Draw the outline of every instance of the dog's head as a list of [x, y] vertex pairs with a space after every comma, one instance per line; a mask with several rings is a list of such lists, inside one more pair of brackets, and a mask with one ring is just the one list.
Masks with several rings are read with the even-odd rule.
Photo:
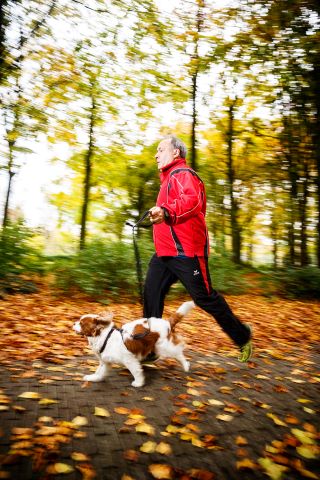
[[74, 323], [73, 330], [77, 333], [87, 337], [94, 337], [99, 336], [104, 329], [109, 327], [113, 325], [113, 313], [102, 313], [100, 314], [88, 314], [81, 316], [80, 320]]

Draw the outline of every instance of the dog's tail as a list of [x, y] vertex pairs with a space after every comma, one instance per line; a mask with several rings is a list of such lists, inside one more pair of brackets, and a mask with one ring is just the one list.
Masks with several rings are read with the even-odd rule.
[[169, 320], [171, 328], [171, 331], [173, 331], [176, 325], [182, 318], [188, 314], [191, 309], [195, 307], [195, 305], [193, 301], [187, 301], [189, 302], [184, 302], [173, 315]]

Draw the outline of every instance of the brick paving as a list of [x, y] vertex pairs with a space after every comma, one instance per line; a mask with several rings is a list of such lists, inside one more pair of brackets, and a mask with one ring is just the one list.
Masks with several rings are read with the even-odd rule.
[[[296, 449], [292, 428], [306, 432], [310, 427], [319, 429], [319, 353], [313, 352], [301, 360], [296, 358], [274, 358], [265, 354], [257, 355], [249, 366], [239, 364], [235, 358], [221, 355], [197, 355], [188, 351], [192, 366], [190, 373], [184, 373], [174, 361], [161, 361], [151, 367], [145, 367], [146, 385], [138, 390], [130, 386], [132, 379], [126, 370], [114, 366], [108, 379], [104, 383], [84, 384], [82, 376], [95, 368], [96, 362], [93, 356], [76, 357], [58, 365], [40, 361], [11, 364], [7, 361], [0, 366], [0, 458], [3, 464], [0, 470], [0, 477], [21, 480], [62, 478], [90, 480], [93, 476], [81, 474], [77, 467], [82, 463], [71, 458], [72, 452], [81, 452], [91, 458], [83, 464], [94, 471], [98, 480], [115, 480], [119, 479], [150, 480], [154, 478], [148, 469], [151, 464], [165, 464], [173, 467], [171, 475], [173, 479], [206, 479], [211, 477], [221, 480], [267, 478], [265, 471], [258, 464], [258, 459], [267, 456], [265, 449], [269, 449], [268, 455], [279, 464], [289, 461], [283, 479], [307, 479], [306, 470], [310, 473], [309, 478], [319, 478], [320, 466], [318, 460], [301, 457]], [[85, 417], [88, 423], [73, 429], [67, 423], [67, 433], [57, 438], [57, 447], [51, 450], [40, 444], [38, 430], [44, 426], [61, 425], [61, 421], [71, 422], [77, 416]], [[135, 425], [126, 425], [130, 412], [144, 414], [144, 422], [154, 428], [150, 435], [137, 432]], [[167, 455], [156, 452], [144, 454], [139, 448], [147, 441], [169, 444], [173, 453]], [[47, 466], [58, 462], [69, 465], [75, 469], [67, 474], [47, 474]], [[25, 440], [13, 437], [14, 428], [33, 428]], [[240, 470], [237, 462], [249, 458], [254, 466]], [[105, 408], [111, 416], [101, 417], [94, 415], [95, 407]], [[28, 399], [18, 396], [24, 392], [39, 393], [39, 398]], [[48, 398], [58, 403], [42, 404], [38, 400]], [[122, 414], [114, 410], [120, 407], [129, 409]], [[281, 450], [279, 442], [286, 442]], [[309, 436], [315, 442], [315, 434]], [[166, 431], [171, 424], [171, 432]], [[183, 441], [183, 433], [187, 433]]]

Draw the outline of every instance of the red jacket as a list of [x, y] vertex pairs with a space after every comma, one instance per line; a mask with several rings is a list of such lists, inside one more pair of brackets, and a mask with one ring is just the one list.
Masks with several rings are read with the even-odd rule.
[[185, 159], [179, 157], [171, 163], [163, 168], [160, 175], [161, 185], [156, 205], [164, 208], [166, 216], [165, 221], [159, 224], [153, 225], [153, 235], [156, 252], [158, 256], [208, 256], [209, 250], [208, 234], [205, 221], [206, 205], [206, 197], [204, 185], [202, 181], [192, 169], [186, 165]]

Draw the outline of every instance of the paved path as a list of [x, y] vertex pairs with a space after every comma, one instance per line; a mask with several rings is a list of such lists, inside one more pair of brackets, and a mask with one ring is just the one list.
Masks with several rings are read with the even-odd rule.
[[[74, 358], [59, 364], [37, 361], [32, 364], [1, 364], [0, 390], [0, 453], [3, 464], [0, 470], [0, 478], [18, 480], [64, 478], [68, 479], [137, 480], [159, 478], [211, 480], [266, 479], [266, 467], [276, 465], [276, 471], [284, 467], [283, 479], [319, 478], [320, 466], [316, 459], [304, 457], [316, 454], [316, 429], [319, 429], [319, 366], [320, 355], [315, 353], [299, 360], [294, 358], [278, 359], [264, 355], [256, 358], [250, 366], [239, 364], [235, 358], [217, 355], [197, 357], [191, 354], [192, 370], [186, 375], [175, 362], [159, 362], [153, 367], [145, 367], [146, 385], [138, 390], [130, 386], [131, 379], [126, 370], [114, 367], [108, 380], [99, 384], [83, 384], [82, 375], [95, 368], [96, 362], [92, 356]], [[48, 474], [54, 469], [67, 468], [56, 464], [70, 465], [74, 470], [67, 474]], [[104, 408], [108, 416], [104, 417], [95, 415], [95, 407]], [[25, 398], [18, 396], [26, 392], [35, 392], [39, 398]], [[157, 464], [164, 464], [163, 477], [159, 476]], [[148, 441], [146, 447], [151, 453], [144, 453], [139, 448]], [[261, 458], [267, 458], [264, 469], [259, 462]], [[136, 431], [137, 427], [148, 432], [144, 433]], [[52, 403], [45, 399], [58, 401]]]

